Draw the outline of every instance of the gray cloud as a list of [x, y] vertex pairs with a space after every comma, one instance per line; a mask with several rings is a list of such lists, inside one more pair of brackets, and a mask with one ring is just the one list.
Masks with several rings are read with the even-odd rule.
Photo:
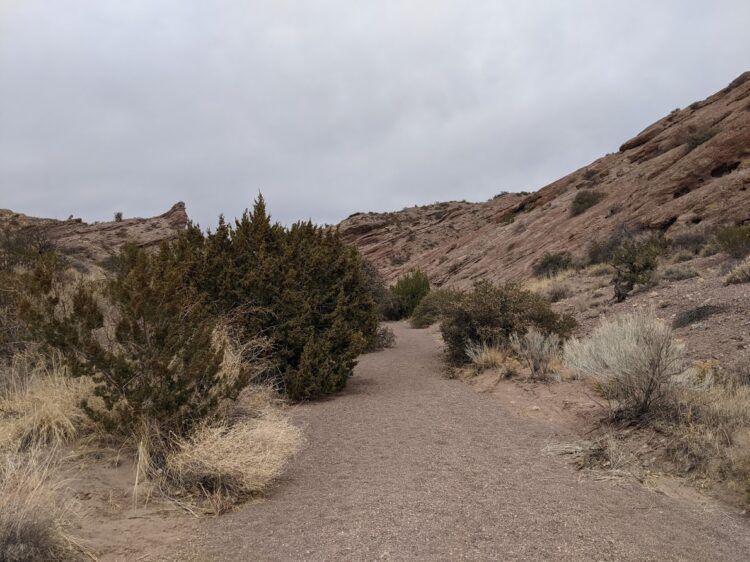
[[0, 0], [0, 206], [36, 215], [64, 217], [71, 213], [91, 220], [108, 218], [117, 210], [143, 216], [161, 212], [176, 200], [186, 200], [190, 214], [203, 225], [212, 225], [220, 212], [234, 217], [262, 190], [275, 217], [286, 222], [302, 218], [331, 223], [359, 210], [388, 210], [446, 199], [483, 200], [502, 190], [533, 190], [608, 152], [668, 111], [713, 93], [747, 68], [750, 57], [750, 4], [746, 0], [690, 1], [484, 1], [432, 0], [360, 2], [345, 1], [137, 0]]

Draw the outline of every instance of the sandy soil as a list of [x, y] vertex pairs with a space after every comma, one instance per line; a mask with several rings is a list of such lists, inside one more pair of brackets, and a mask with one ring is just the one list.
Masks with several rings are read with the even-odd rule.
[[198, 533], [181, 545], [193, 558], [219, 560], [435, 560], [454, 559], [741, 560], [750, 558], [750, 526], [745, 519], [678, 495], [674, 498], [648, 490], [634, 481], [602, 480], [582, 476], [562, 458], [542, 452], [546, 445], [568, 436], [569, 429], [560, 429], [542, 416], [521, 417], [488, 394], [476, 392], [461, 381], [444, 379], [436, 334], [398, 324], [393, 326], [399, 342], [395, 348], [363, 357], [346, 392], [329, 400], [298, 406], [294, 418], [305, 428], [308, 446], [266, 501], [219, 518], [202, 521]]

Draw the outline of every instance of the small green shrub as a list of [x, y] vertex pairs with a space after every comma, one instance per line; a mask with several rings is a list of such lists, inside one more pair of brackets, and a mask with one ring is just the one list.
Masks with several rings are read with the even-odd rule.
[[658, 265], [658, 257], [664, 252], [664, 242], [660, 237], [653, 235], [645, 237], [625, 239], [615, 252], [610, 263], [614, 269], [613, 282], [615, 297], [618, 302], [623, 302], [637, 284], [645, 284], [651, 281]]
[[430, 291], [430, 285], [428, 277], [422, 271], [414, 270], [399, 278], [391, 290], [395, 300], [398, 318], [406, 318], [410, 317], [419, 303]]
[[708, 243], [708, 238], [704, 232], [687, 232], [678, 235], [670, 239], [669, 241], [671, 249], [678, 251], [687, 251], [694, 255], [699, 255], [701, 251]]
[[683, 266], [670, 266], [665, 269], [662, 274], [662, 278], [671, 281], [676, 281], [688, 279], [696, 277], [700, 274], [695, 269]]
[[411, 317], [411, 325], [415, 328], [425, 328], [440, 321], [448, 309], [461, 299], [462, 292], [450, 289], [440, 288], [430, 291], [420, 302], [415, 309]]
[[750, 260], [746, 260], [732, 269], [724, 281], [725, 285], [746, 283], [750, 282]]
[[572, 255], [568, 252], [546, 252], [533, 266], [533, 272], [538, 277], [552, 277], [565, 270], [570, 269], [573, 265]]
[[576, 194], [572, 202], [570, 212], [572, 217], [580, 215], [590, 208], [594, 206], [605, 198], [605, 194], [594, 190], [579, 190]]
[[555, 303], [565, 299], [572, 295], [572, 291], [569, 285], [565, 283], [556, 283], [551, 286], [547, 291], [546, 295], [551, 303]]
[[386, 326], [380, 326], [377, 331], [375, 337], [365, 350], [365, 352], [373, 352], [394, 347], [396, 342], [396, 338], [393, 330]]
[[557, 314], [551, 309], [549, 301], [542, 296], [523, 289], [519, 285], [511, 283], [497, 286], [483, 282], [475, 285], [472, 291], [465, 293], [460, 300], [446, 310], [440, 327], [445, 344], [447, 360], [453, 364], [462, 364], [468, 361], [466, 350], [469, 344], [485, 344], [499, 346], [508, 346], [511, 334], [524, 334], [531, 326], [546, 334], [555, 333], [564, 338], [568, 336], [576, 324], [572, 317]]
[[114, 221], [117, 222], [122, 222], [123, 218], [123, 213], [118, 211], [114, 215]]
[[687, 143], [688, 151], [692, 151], [709, 140], [716, 135], [716, 131], [712, 129], [705, 129], [694, 134], [690, 136]]
[[737, 258], [742, 258], [750, 254], [750, 224], [746, 225], [722, 227], [716, 234], [716, 239], [721, 249], [732, 257]]
[[25, 318], [36, 339], [60, 350], [64, 355], [73, 376], [89, 376], [97, 383], [93, 393], [102, 400], [105, 409], [93, 408], [85, 400], [82, 407], [89, 416], [110, 431], [131, 433], [143, 422], [154, 423], [167, 434], [181, 435], [214, 412], [222, 398], [235, 396], [247, 380], [224, 381], [218, 376], [224, 348], [214, 345], [212, 338], [218, 321], [202, 296], [185, 285], [183, 269], [172, 267], [158, 255], [151, 255], [133, 246], [128, 246], [121, 257], [122, 274], [109, 279], [101, 295], [91, 283], [80, 283], [70, 295], [70, 306], [63, 311], [57, 305], [65, 297], [56, 291], [36, 292], [25, 304]]
[[637, 236], [637, 230], [631, 229], [622, 224], [614, 229], [612, 233], [605, 239], [601, 241], [595, 240], [590, 243], [587, 252], [588, 264], [593, 265], [603, 263], [610, 263], [615, 253], [625, 240]]
[[680, 312], [673, 321], [672, 327], [676, 329], [684, 327], [706, 319], [714, 315], [722, 313], [727, 311], [727, 307], [722, 305], [702, 305]]

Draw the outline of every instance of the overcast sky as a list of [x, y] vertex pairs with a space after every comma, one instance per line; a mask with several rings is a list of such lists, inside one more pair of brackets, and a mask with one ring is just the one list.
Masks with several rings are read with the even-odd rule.
[[500, 191], [534, 190], [610, 151], [666, 113], [717, 91], [750, 66], [750, 2], [746, 0], [565, 0], [367, 0], [0, 0], [0, 206], [33, 215], [103, 220], [122, 210], [126, 216], [158, 215], [179, 199], [186, 202], [190, 216], [205, 226], [214, 224], [219, 212], [233, 218], [262, 190], [274, 217], [285, 222], [307, 218], [331, 224], [356, 211], [387, 210], [451, 199], [485, 200]]

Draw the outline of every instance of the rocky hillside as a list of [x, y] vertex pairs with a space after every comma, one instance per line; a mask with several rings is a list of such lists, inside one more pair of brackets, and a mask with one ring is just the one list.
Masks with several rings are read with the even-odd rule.
[[581, 256], [591, 241], [605, 239], [619, 224], [664, 232], [669, 237], [723, 223], [750, 223], [750, 72], [745, 72], [724, 89], [704, 100], [674, 111], [622, 145], [618, 153], [607, 155], [532, 194], [502, 194], [484, 203], [451, 202], [412, 208], [393, 213], [358, 213], [341, 222], [340, 231], [391, 279], [416, 266], [427, 272], [435, 284], [465, 286], [477, 279], [517, 279], [528, 275], [534, 262], [545, 252], [568, 251]]
[[109, 257], [126, 242], [132, 242], [142, 247], [154, 246], [165, 240], [174, 238], [178, 232], [186, 227], [188, 219], [184, 203], [178, 202], [164, 214], [151, 218], [127, 218], [117, 221], [88, 224], [79, 219], [73, 218], [64, 221], [52, 219], [36, 218], [8, 210], [0, 209], [0, 230], [19, 232], [25, 232], [33, 236], [39, 236], [53, 244], [60, 252], [69, 256], [73, 263], [85, 268], [101, 263]]

